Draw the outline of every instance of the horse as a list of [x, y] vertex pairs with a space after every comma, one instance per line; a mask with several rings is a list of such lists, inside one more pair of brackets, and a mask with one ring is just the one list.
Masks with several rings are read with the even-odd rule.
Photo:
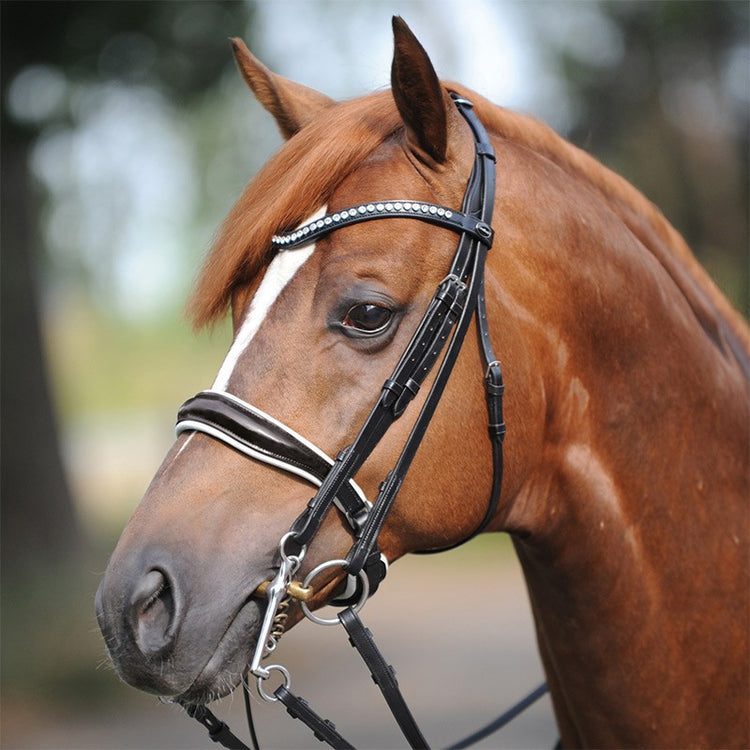
[[[341, 103], [270, 71], [237, 38], [231, 41], [241, 75], [279, 127], [286, 142], [246, 187], [224, 221], [195, 286], [188, 310], [198, 328], [231, 313], [234, 339], [212, 387], [182, 414], [177, 439], [121, 535], [96, 596], [96, 614], [111, 659], [125, 683], [188, 706], [204, 705], [235, 690], [251, 662], [260, 683], [268, 649], [281, 634], [331, 601], [365, 602], [389, 565], [409, 553], [451, 547], [480, 531], [509, 533], [525, 579], [562, 747], [747, 747], [750, 740], [748, 709], [750, 333], [746, 324], [713, 284], [677, 231], [637, 189], [536, 120], [501, 108], [460, 84], [440, 81], [427, 53], [402, 19], [395, 17], [391, 88]], [[395, 378], [433, 305], [450, 311], [461, 290], [482, 275], [476, 306], [446, 377], [428, 361], [422, 377]], [[386, 400], [394, 412], [352, 470], [342, 470], [372, 415]], [[478, 220], [467, 202], [479, 163], [494, 188]], [[492, 416], [484, 380], [502, 361], [503, 413]], [[484, 263], [457, 275], [450, 263], [467, 243], [486, 251]], [[389, 473], [416, 430], [421, 444], [409, 454], [408, 473], [393, 482]], [[370, 533], [366, 559], [352, 567], [352, 542]], [[496, 445], [504, 449], [501, 489], [497, 485]], [[379, 499], [394, 484], [388, 508], [381, 513]], [[289, 444], [302, 456], [292, 467]], [[425, 409], [429, 425], [415, 430]], [[498, 354], [488, 363], [483, 346]], [[263, 431], [272, 447], [258, 446]]]

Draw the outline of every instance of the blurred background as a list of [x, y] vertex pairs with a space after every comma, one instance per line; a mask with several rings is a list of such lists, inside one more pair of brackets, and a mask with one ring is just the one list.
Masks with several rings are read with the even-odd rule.
[[[226, 324], [196, 335], [182, 316], [183, 304], [213, 233], [245, 184], [281, 143], [274, 124], [249, 95], [234, 67], [226, 38], [239, 35], [270, 68], [337, 98], [355, 96], [388, 85], [392, 44], [389, 17], [401, 14], [427, 48], [441, 77], [460, 81], [505, 106], [534, 114], [631, 181], [662, 209], [737, 308], [748, 315], [748, 143], [750, 104], [749, 4], [744, 0], [645, 2], [455, 0], [203, 2], [1, 2], [2, 110], [1, 479], [1, 747], [6, 748], [114, 748], [209, 747], [198, 724], [119, 683], [107, 663], [93, 613], [93, 596], [116, 538], [170, 444], [176, 406], [211, 383], [230, 341]], [[447, 744], [487, 720], [541, 676], [522, 582], [507, 541], [491, 537], [442, 558], [398, 563], [389, 586], [373, 600], [373, 621], [388, 636], [382, 646], [416, 694], [416, 712], [437, 744]], [[301, 626], [283, 643], [314, 704], [357, 717], [351, 738], [367, 747], [397, 747], [401, 740], [382, 729], [388, 718], [361, 709], [377, 698], [354, 687], [370, 681], [355, 663], [350, 684], [345, 643], [327, 632], [312, 650]], [[549, 704], [543, 702], [517, 729], [486, 742], [485, 747], [549, 747], [556, 741]], [[261, 741], [273, 747], [309, 747], [307, 732], [273, 706], [261, 709]], [[460, 592], [436, 601], [420, 593], [437, 571]], [[467, 591], [472, 622], [466, 622], [461, 584], [469, 570], [483, 593]], [[499, 705], [471, 703], [480, 683], [492, 691]], [[233, 717], [240, 732], [239, 701], [228, 700], [216, 711]]]

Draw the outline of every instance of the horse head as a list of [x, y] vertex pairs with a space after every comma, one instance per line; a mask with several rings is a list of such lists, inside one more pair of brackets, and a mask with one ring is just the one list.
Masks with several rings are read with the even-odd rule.
[[[192, 301], [194, 316], [202, 323], [231, 306], [235, 338], [211, 390], [248, 403], [333, 456], [351, 444], [449, 267], [458, 242], [454, 231], [404, 217], [343, 227], [301, 247], [272, 254], [273, 237], [316, 216], [386, 198], [408, 198], [411, 205], [460, 207], [474, 156], [473, 136], [418, 43], [404, 24], [396, 20], [392, 91], [341, 104], [271, 73], [237, 40], [232, 41], [240, 71], [262, 104], [271, 112], [288, 142], [248, 188], [227, 219]], [[274, 574], [280, 540], [314, 494], [308, 481], [271, 465], [252, 461], [201, 431], [186, 430], [179, 436], [122, 535], [99, 590], [96, 610], [112, 658], [124, 680], [139, 688], [186, 701], [201, 702], [234, 689], [254, 649], [265, 603], [255, 590]], [[380, 551], [390, 562], [413, 550], [446, 546], [469, 535], [485, 513], [491, 478], [481, 364], [475, 345], [463, 352], [456, 365], [456, 386], [448, 386], [412, 470], [379, 537]], [[360, 468], [355, 481], [365, 497], [374, 498], [406, 439], [424, 394], [420, 394]], [[330, 512], [309, 546], [300, 575], [329, 559], [343, 557], [352, 545], [352, 530], [341, 513]], [[321, 577], [310, 607], [322, 605], [343, 585], [344, 571], [334, 568]], [[476, 450], [456, 452], [455, 441], [476, 443]], [[460, 387], [474, 378], [479, 388]], [[294, 608], [288, 626], [300, 616]]]
[[[97, 594], [97, 615], [111, 658], [125, 682], [185, 704], [201, 704], [232, 691], [248, 667], [262, 679], [261, 659], [280, 631], [280, 593], [296, 592], [283, 627], [331, 601], [361, 602], [382, 577], [385, 564], [413, 551], [447, 548], [482, 530], [510, 532], [524, 572], [555, 712], [565, 746], [746, 746], [748, 739], [748, 489], [750, 333], [701, 268], [678, 233], [637, 190], [539, 123], [504, 110], [459, 85], [440, 82], [424, 49], [401, 20], [395, 19], [391, 90], [340, 103], [270, 72], [236, 39], [233, 44], [240, 72], [287, 139], [230, 210], [201, 275], [190, 305], [194, 321], [203, 326], [231, 309], [235, 338], [211, 389], [186, 403], [179, 413], [177, 439], [123, 533]], [[510, 429], [504, 444], [502, 380], [497, 351], [509, 386], [504, 407]]]

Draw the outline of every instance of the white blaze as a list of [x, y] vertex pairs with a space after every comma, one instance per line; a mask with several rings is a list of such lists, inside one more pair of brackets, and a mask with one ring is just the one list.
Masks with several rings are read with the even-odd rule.
[[[315, 243], [303, 248], [278, 252], [269, 265], [263, 279], [252, 300], [245, 318], [218, 373], [211, 390], [224, 391], [239, 360], [255, 336], [272, 306], [285, 287], [314, 252]], [[304, 225], [325, 215], [325, 206], [303, 223]]]

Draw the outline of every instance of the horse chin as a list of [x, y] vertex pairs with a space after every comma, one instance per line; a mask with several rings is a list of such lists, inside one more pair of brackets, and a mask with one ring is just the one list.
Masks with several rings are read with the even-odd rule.
[[240, 684], [244, 673], [252, 657], [256, 645], [264, 608], [262, 602], [254, 598], [247, 600], [230, 624], [218, 643], [215, 649], [189, 688], [176, 695], [169, 696], [167, 700], [185, 705], [192, 705], [206, 704], [220, 699], [233, 692]]
[[[162, 696], [165, 700], [185, 705], [203, 705], [222, 698], [230, 694], [239, 686], [256, 647], [260, 626], [265, 610], [264, 600], [254, 597], [246, 601], [223, 635], [216, 648], [198, 675], [188, 689], [178, 695], [172, 696]], [[342, 590], [343, 581], [339, 578], [322, 585], [318, 598], [322, 604], [337, 590]], [[289, 630], [304, 619], [301, 608], [292, 603], [286, 615], [285, 631]]]

